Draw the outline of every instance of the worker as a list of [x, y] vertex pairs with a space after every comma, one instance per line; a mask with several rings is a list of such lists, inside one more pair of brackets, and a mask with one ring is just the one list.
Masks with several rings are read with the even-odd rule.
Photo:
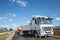
[[21, 30], [18, 28], [17, 29], [17, 35], [20, 35]]

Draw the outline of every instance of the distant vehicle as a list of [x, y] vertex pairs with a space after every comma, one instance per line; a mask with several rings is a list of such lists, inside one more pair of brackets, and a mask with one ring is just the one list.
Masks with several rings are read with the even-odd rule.
[[[52, 36], [53, 34], [53, 30], [52, 19], [54, 19], [49, 17], [43, 16], [32, 16], [32, 18], [30, 22], [30, 27], [25, 27], [25, 31], [24, 29], [23, 34], [27, 35], [28, 34], [32, 34], [33, 36], [37, 35], [38, 36], [46, 36], [44, 35]], [[28, 29], [30, 30], [27, 30]]]

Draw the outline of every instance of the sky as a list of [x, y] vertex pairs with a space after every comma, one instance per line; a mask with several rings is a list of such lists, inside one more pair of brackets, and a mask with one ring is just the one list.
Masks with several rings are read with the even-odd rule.
[[0, 29], [2, 27], [11, 28], [15, 29], [21, 25], [27, 25], [31, 19], [32, 16], [35, 15], [48, 16], [53, 18], [53, 25], [55, 26], [59, 26], [60, 24], [60, 0], [0, 0]]

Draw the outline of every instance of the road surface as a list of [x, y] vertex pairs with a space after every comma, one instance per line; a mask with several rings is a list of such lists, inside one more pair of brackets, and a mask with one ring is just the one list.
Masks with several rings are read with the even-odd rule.
[[15, 34], [12, 40], [33, 40], [32, 37], [33, 36], [29, 36], [19, 35]]
[[[28, 36], [20, 35], [17, 36], [17, 34], [15, 34], [12, 40], [40, 40], [39, 38], [37, 39], [33, 38], [32, 36]], [[60, 37], [48, 37], [47, 40], [60, 40]], [[43, 36], [41, 40], [44, 40], [45, 40], [45, 36], [44, 38]]]

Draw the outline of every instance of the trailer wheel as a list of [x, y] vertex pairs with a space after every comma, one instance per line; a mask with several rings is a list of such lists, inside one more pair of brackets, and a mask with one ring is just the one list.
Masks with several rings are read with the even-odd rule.
[[27, 36], [28, 32], [27, 34], [27, 30], [25, 33], [25, 36]]
[[27, 32], [25, 31], [23, 31], [23, 35], [27, 36]]
[[25, 35], [25, 32], [23, 30], [23, 35]]

